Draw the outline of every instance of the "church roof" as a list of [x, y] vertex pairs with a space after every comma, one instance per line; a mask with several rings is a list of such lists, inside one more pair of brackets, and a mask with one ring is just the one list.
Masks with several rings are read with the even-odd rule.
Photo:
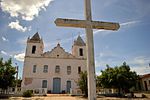
[[27, 42], [31, 42], [36, 43], [43, 42], [42, 38], [40, 38], [40, 36], [38, 32], [36, 32], [32, 37], [32, 38], [29, 37], [27, 41]]
[[77, 40], [74, 41], [74, 45], [83, 46], [85, 46], [86, 45], [82, 38], [81, 39], [80, 34], [77, 39]]
[[37, 33], [33, 35], [33, 37], [29, 40], [40, 41], [41, 40], [38, 32]]

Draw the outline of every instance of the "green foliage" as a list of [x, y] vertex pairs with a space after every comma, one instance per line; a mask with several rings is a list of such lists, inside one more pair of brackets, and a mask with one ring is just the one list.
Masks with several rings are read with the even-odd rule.
[[14, 67], [12, 65], [12, 60], [10, 59], [4, 62], [2, 57], [1, 59], [0, 57], [0, 88], [4, 90], [8, 88], [9, 87], [13, 86], [15, 83], [15, 77], [14, 76], [16, 72]]
[[130, 70], [129, 64], [128, 66], [124, 61], [123, 65], [122, 65], [119, 67], [117, 66], [113, 68], [107, 66], [107, 67], [104, 71], [100, 71], [103, 73], [99, 76], [97, 76], [97, 86], [101, 86], [105, 88], [118, 88], [120, 94], [121, 91], [125, 91], [124, 92], [129, 90], [131, 88], [136, 85], [136, 82], [138, 78], [138, 74], [137, 76], [136, 72]]
[[21, 87], [21, 83], [22, 81], [23, 80], [19, 79], [15, 82], [17, 82], [17, 87]]
[[86, 97], [88, 96], [88, 92], [87, 79], [87, 72], [85, 71], [83, 72], [81, 72], [80, 75], [80, 79], [78, 81], [79, 88], [81, 89], [84, 94], [85, 98]]
[[32, 97], [33, 93], [33, 91], [32, 90], [28, 90], [24, 92], [23, 93], [23, 97]]

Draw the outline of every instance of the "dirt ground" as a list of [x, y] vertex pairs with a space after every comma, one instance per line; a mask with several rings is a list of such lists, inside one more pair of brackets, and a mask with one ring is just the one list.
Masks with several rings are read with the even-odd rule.
[[[29, 98], [17, 97], [11, 97], [9, 100], [87, 100], [87, 98], [84, 98], [80, 96], [76, 96], [62, 95], [48, 95], [44, 97], [42, 96], [37, 96]], [[98, 100], [150, 100], [150, 94], [147, 94], [148, 98], [122, 98], [108, 97], [100, 97], [96, 99]], [[4, 100], [8, 100], [9, 99], [6, 99]], [[138, 93], [137, 95], [139, 95]]]
[[[16, 97], [18, 98], [14, 97], [10, 98], [9, 100], [88, 100], [85, 98], [77, 97], [65, 96], [62, 96], [58, 97], [36, 97], [28, 98]], [[143, 98], [145, 99], [141, 98], [120, 98], [108, 97], [105, 97], [101, 98], [97, 98], [97, 100], [150, 100], [150, 98]]]

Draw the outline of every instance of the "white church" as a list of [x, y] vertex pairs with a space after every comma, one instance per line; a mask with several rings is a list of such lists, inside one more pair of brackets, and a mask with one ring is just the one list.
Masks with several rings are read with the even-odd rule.
[[40, 37], [38, 32], [35, 34], [34, 34], [32, 38], [28, 38], [27, 41], [26, 51], [25, 56], [23, 71], [22, 82], [22, 86], [21, 86], [23, 90], [35, 90], [41, 88], [46, 88], [48, 92], [57, 94], [62, 93], [69, 93], [71, 89], [75, 91], [79, 89], [77, 82], [79, 78], [79, 75], [81, 71], [86, 71], [86, 45], [85, 43], [79, 35], [72, 45], [72, 53], [69, 53], [64, 50], [59, 43], [50, 51], [44, 52], [44, 44], [42, 38]]

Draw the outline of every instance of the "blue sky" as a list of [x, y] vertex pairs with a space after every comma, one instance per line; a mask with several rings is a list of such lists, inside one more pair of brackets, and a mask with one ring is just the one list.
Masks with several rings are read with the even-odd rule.
[[[24, 54], [26, 47], [26, 41], [29, 36], [32, 36], [38, 31], [43, 39], [45, 44], [44, 52], [50, 50], [57, 45], [58, 39], [61, 45], [67, 52], [71, 52], [72, 41], [80, 34], [85, 41], [85, 30], [77, 28], [70, 28], [58, 27], [54, 24], [54, 20], [59, 17], [63, 18], [67, 18], [84, 19], [84, 0], [31, 0], [1, 0], [0, 7], [0, 57], [3, 57], [5, 60], [11, 57], [13, 60], [13, 65], [18, 64], [19, 68], [19, 76], [22, 77], [23, 59]], [[120, 65], [125, 61], [130, 65], [131, 69], [135, 71], [139, 74], [145, 74], [150, 73], [150, 69], [149, 65], [150, 61], [150, 6], [150, 0], [92, 0], [92, 16], [93, 20], [101, 21], [114, 22], [119, 22], [121, 26], [118, 31], [94, 30], [94, 45], [95, 51], [96, 73], [100, 73], [100, 70], [105, 69], [106, 64], [108, 64], [113, 67], [113, 66]]]

